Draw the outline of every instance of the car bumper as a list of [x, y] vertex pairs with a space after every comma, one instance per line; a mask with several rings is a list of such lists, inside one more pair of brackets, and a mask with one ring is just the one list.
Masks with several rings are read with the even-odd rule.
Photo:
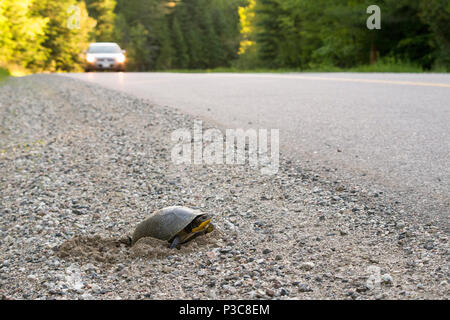
[[85, 69], [88, 70], [124, 70], [125, 68], [125, 63], [112, 62], [96, 61], [97, 62], [90, 63], [86, 63]]

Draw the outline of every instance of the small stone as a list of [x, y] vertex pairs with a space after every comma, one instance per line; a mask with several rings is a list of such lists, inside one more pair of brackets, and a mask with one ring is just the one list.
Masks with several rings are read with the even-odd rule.
[[300, 292], [309, 292], [314, 291], [306, 284], [299, 284], [299, 286], [298, 287]]
[[32, 280], [33, 281], [38, 279], [38, 277], [36, 275], [32, 274], [28, 275], [27, 278], [28, 280]]
[[197, 272], [198, 276], [202, 276], [201, 277], [205, 276], [206, 272], [205, 270], [201, 270]]
[[266, 293], [269, 297], [273, 297], [275, 295], [274, 291], [270, 289], [266, 289]]
[[287, 296], [289, 295], [289, 291], [287, 289], [283, 288], [281, 288], [280, 291], [280, 295], [283, 296]]
[[268, 254], [272, 252], [270, 249], [264, 249], [262, 253], [264, 254]]
[[215, 252], [214, 251], [210, 251], [206, 253], [207, 257], [212, 260], [216, 259], [216, 257], [217, 257]]
[[88, 263], [88, 264], [82, 266], [81, 269], [83, 271], [95, 271], [96, 269], [96, 268], [92, 263]]
[[393, 279], [391, 275], [386, 273], [382, 275], [381, 279], [384, 284], [389, 284], [389, 285], [393, 283]]
[[313, 269], [315, 265], [313, 262], [305, 262], [300, 265], [300, 267], [303, 271], [304, 270], [308, 271]]
[[424, 248], [427, 250], [432, 250], [434, 248], [434, 244], [433, 241], [429, 241], [425, 243]]
[[94, 298], [91, 294], [87, 293], [85, 293], [81, 295], [81, 298], [84, 300], [93, 300]]
[[223, 247], [225, 248], [222, 248], [218, 251], [221, 253], [227, 253], [233, 250], [231, 249], [233, 248], [227, 247]]
[[256, 297], [259, 298], [264, 298], [266, 296], [265, 291], [264, 291], [260, 289], [256, 291]]
[[223, 285], [222, 288], [229, 293], [232, 294], [236, 293], [237, 290], [233, 287], [228, 285]]
[[101, 291], [100, 285], [99, 287], [97, 284], [91, 284], [90, 286], [91, 290], [95, 293], [100, 293]]

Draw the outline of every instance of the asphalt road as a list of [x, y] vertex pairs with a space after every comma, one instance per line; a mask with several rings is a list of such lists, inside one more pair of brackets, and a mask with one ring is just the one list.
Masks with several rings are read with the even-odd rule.
[[297, 159], [308, 160], [338, 169], [343, 178], [378, 185], [382, 188], [396, 193], [409, 204], [410, 213], [417, 213], [439, 218], [440, 223], [448, 224], [450, 200], [450, 75], [436, 74], [359, 74], [337, 73], [315, 74], [200, 74], [146, 73], [89, 73], [85, 74], [69, 74], [68, 76], [93, 82], [106, 87], [119, 90], [147, 99], [156, 104], [173, 107], [214, 122], [224, 128], [280, 128], [280, 144], [282, 153]]

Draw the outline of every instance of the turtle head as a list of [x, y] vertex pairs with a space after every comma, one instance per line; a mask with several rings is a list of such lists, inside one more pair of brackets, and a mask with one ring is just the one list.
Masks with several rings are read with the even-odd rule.
[[211, 217], [208, 215], [206, 213], [195, 218], [193, 222], [192, 223], [192, 232], [195, 233], [207, 230], [211, 222]]

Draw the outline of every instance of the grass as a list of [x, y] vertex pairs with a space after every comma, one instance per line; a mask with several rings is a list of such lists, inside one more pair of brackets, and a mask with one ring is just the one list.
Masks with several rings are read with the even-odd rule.
[[231, 67], [218, 67], [220, 68], [208, 69], [181, 69], [161, 70], [157, 72], [178, 73], [272, 73], [295, 72], [300, 72], [300, 69], [288, 69], [284, 68], [276, 69], [268, 69], [264, 68], [252, 69], [242, 69]]
[[365, 65], [352, 68], [348, 69], [348, 71], [353, 72], [375, 72], [388, 73], [386, 72], [393, 73], [422, 73], [424, 72], [423, 68], [417, 65], [410, 63], [397, 63], [389, 61], [380, 61], [376, 63], [371, 65]]
[[0, 68], [0, 82], [7, 78], [10, 75], [9, 71], [3, 68]]
[[397, 62], [390, 60], [380, 60], [376, 63], [371, 65], [365, 65], [349, 68], [340, 68], [335, 66], [321, 65], [312, 66], [308, 69], [290, 68], [281, 68], [271, 69], [267, 68], [247, 69], [233, 68], [235, 67], [225, 68], [220, 68], [201, 70], [182, 69], [174, 70], [163, 70], [160, 72], [179, 73], [278, 73], [301, 72], [311, 73], [314, 72], [348, 72], [377, 73], [413, 73], [436, 72], [444, 73], [447, 71], [442, 69], [426, 71], [421, 67], [411, 63]]
[[[431, 70], [423, 70], [423, 68], [415, 64], [402, 62], [397, 62], [391, 59], [380, 59], [377, 63], [370, 65], [363, 65], [350, 68], [344, 68], [328, 65], [314, 65], [307, 69], [293, 68], [265, 68], [245, 69], [233, 67], [222, 67], [211, 69], [184, 69], [158, 70], [156, 72], [177, 73], [287, 73], [300, 72], [304, 73], [323, 72], [349, 72], [372, 73], [422, 73], [426, 72], [447, 73], [449, 71], [442, 67]], [[0, 82], [9, 76], [22, 76], [28, 73], [20, 69], [10, 68], [11, 72], [4, 68], [0, 68]]]

